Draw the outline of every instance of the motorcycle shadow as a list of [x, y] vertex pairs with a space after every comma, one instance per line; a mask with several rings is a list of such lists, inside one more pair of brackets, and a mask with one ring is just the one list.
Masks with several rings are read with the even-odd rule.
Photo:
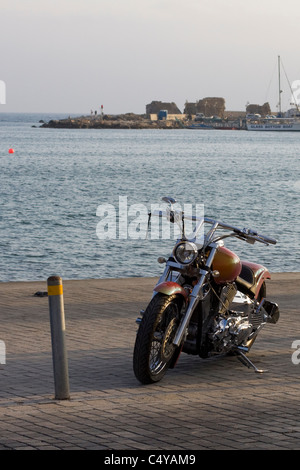
[[[177, 382], [179, 380], [189, 384], [195, 383], [199, 384], [204, 383], [218, 383], [222, 382], [222, 384], [230, 383], [238, 378], [239, 382], [244, 379], [249, 380], [249, 376], [257, 379], [265, 374], [255, 374], [253, 369], [247, 367], [234, 355], [222, 354], [224, 355], [217, 355], [204, 359], [197, 357], [181, 357], [174, 369], [168, 372], [164, 380], [167, 380], [174, 377]], [[255, 363], [255, 365], [264, 369], [267, 365], [263, 359], [259, 355], [252, 355], [252, 359]]]
[[[70, 386], [73, 392], [95, 391], [110, 392], [114, 390], [130, 391], [135, 391], [141, 387], [143, 388], [134, 375], [132, 365], [132, 350], [125, 348], [110, 348], [109, 350], [87, 351], [83, 354], [75, 351], [70, 352], [69, 359]], [[232, 382], [237, 375], [239, 376], [243, 373], [249, 377], [247, 368], [240, 363], [237, 358], [232, 356], [220, 355], [211, 357], [206, 359], [202, 359], [197, 356], [188, 356], [182, 354], [175, 368], [169, 369], [162, 380], [146, 387], [165, 387], [170, 385], [182, 388], [194, 385], [220, 383]]]

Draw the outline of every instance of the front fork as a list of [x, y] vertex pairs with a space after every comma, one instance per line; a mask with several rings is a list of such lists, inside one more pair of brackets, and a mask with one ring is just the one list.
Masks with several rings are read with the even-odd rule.
[[196, 285], [190, 295], [190, 300], [188, 308], [183, 318], [182, 319], [177, 331], [175, 337], [173, 341], [174, 346], [178, 346], [179, 347], [186, 333], [187, 328], [191, 319], [195, 309], [199, 301], [202, 297], [202, 288], [205, 282], [213, 261], [217, 247], [213, 247], [209, 255], [204, 269], [203, 268], [199, 271], [201, 276], [198, 283]]

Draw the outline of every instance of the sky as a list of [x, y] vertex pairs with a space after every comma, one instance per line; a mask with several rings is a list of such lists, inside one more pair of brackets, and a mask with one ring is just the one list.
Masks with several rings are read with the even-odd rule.
[[278, 87], [277, 60], [280, 55], [284, 70], [281, 74], [282, 104], [288, 109], [291, 95], [286, 75], [291, 83], [300, 79], [299, 39], [300, 17], [300, 4], [298, 0], [140, 0], [0, 0], [0, 85], [5, 83], [5, 103], [0, 89], [0, 112], [35, 112], [77, 114], [89, 114], [91, 110], [100, 111], [102, 104], [104, 113], [113, 114], [132, 112], [140, 114], [145, 113], [146, 105], [152, 101], [175, 102], [183, 113], [185, 101], [194, 102], [205, 97], [224, 97], [227, 110], [244, 110], [247, 103], [262, 104], [268, 100], [274, 112], [278, 103]]

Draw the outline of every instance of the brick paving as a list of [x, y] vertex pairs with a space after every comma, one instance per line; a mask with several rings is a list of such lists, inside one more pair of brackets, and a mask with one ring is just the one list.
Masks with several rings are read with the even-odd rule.
[[268, 369], [267, 373], [260, 375], [245, 367], [234, 357], [219, 357], [206, 360], [182, 354], [176, 368], [169, 371], [161, 383], [148, 386], [139, 385], [132, 372], [132, 354], [136, 331], [135, 321], [140, 309], [145, 307], [150, 297], [155, 279], [137, 278], [114, 280], [63, 281], [71, 400], [55, 401], [48, 302], [47, 297], [34, 297], [34, 292], [47, 290], [46, 282], [0, 283], [0, 339], [6, 344], [6, 364], [0, 365], [0, 449], [77, 450], [163, 450], [190, 451], [195, 450], [300, 449], [300, 365], [294, 365], [291, 360], [293, 340], [300, 340], [299, 313], [300, 273], [283, 274], [277, 273], [268, 286], [269, 297], [279, 303], [282, 317], [277, 325], [266, 325], [253, 347], [249, 356], [257, 366]]

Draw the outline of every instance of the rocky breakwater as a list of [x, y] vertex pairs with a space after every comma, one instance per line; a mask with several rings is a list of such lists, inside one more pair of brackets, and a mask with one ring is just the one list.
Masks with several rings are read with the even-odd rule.
[[98, 115], [84, 116], [72, 118], [70, 117], [59, 120], [51, 120], [47, 123], [43, 123], [40, 127], [47, 128], [57, 128], [80, 129], [166, 129], [181, 128], [183, 124], [178, 121], [164, 120], [153, 121], [147, 118], [146, 115], [139, 115], [131, 113], [115, 115]]

